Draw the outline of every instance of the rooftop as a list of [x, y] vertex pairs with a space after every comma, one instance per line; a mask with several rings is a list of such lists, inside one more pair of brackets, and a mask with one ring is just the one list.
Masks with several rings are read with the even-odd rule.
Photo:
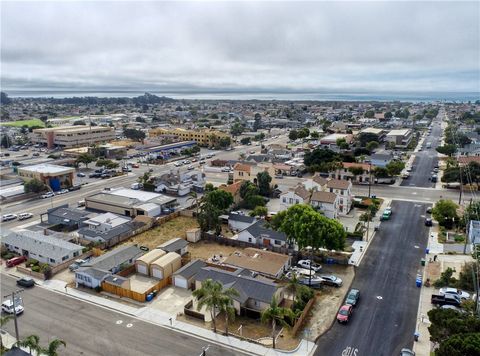
[[45, 163], [41, 164], [23, 167], [19, 167], [19, 171], [25, 171], [34, 172], [42, 174], [59, 174], [57, 175], [63, 174], [74, 173], [76, 169], [69, 167], [67, 167], [56, 165]]
[[270, 229], [265, 226], [265, 221], [261, 219], [251, 225], [244, 230], [248, 231], [251, 235], [257, 238], [257, 237], [264, 236], [269, 238], [272, 239], [283, 241], [287, 241], [286, 235], [282, 232], [277, 231]]
[[327, 186], [329, 188], [337, 189], [341, 189], [343, 190], [347, 189], [351, 186], [351, 182], [347, 180], [335, 179], [330, 179], [329, 181], [328, 179]]
[[134, 260], [139, 257], [145, 253], [141, 249], [134, 245], [126, 245], [114, 249], [98, 257], [91, 260], [83, 265], [85, 267], [94, 267], [97, 269], [108, 271], [112, 269], [121, 265], [121, 264], [133, 259]]
[[313, 201], [329, 203], [333, 204], [336, 200], [337, 199], [337, 195], [334, 193], [330, 192], [318, 191], [314, 191], [311, 199]]
[[161, 245], [157, 246], [158, 249], [161, 249], [167, 252], [175, 252], [187, 246], [188, 246], [188, 242], [185, 240], [181, 238], [175, 238], [166, 242]]
[[407, 135], [410, 131], [410, 129], [394, 129], [396, 130], [392, 130], [386, 135], [389, 136], [403, 136]]
[[235, 252], [225, 259], [224, 263], [230, 265], [251, 270], [270, 276], [276, 276], [279, 272], [283, 271], [284, 266], [288, 263], [290, 257], [286, 255], [254, 248], [245, 248], [242, 252], [238, 251]]

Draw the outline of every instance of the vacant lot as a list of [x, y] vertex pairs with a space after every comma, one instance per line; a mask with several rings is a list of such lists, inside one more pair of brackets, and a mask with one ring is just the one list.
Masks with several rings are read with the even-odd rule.
[[243, 249], [239, 247], [227, 246], [218, 244], [218, 243], [206, 241], [200, 241], [196, 243], [189, 245], [189, 251], [192, 259], [198, 259], [207, 260], [214, 255], [228, 256], [234, 252]]
[[38, 119], [33, 119], [29, 120], [23, 120], [15, 121], [3, 122], [2, 125], [4, 126], [21, 127], [26, 126], [30, 127], [37, 126], [43, 127], [45, 126], [44, 122]]
[[125, 243], [130, 244], [138, 244], [142, 246], [146, 246], [152, 249], [165, 242], [173, 238], [186, 238], [186, 231], [193, 228], [198, 228], [198, 223], [194, 218], [180, 216], [161, 225], [140, 234], [130, 239]]

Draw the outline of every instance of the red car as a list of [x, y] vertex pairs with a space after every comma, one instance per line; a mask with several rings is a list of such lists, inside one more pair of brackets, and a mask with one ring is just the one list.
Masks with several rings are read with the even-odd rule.
[[137, 164], [132, 164], [132, 168], [138, 168], [141, 167]]
[[348, 322], [350, 319], [352, 312], [353, 308], [352, 305], [343, 305], [340, 309], [337, 315], [337, 321], [340, 323], [348, 323]]
[[14, 257], [8, 260], [7, 259], [6, 266], [9, 267], [13, 267], [18, 265], [27, 260], [27, 257], [25, 256], [16, 256], [18, 257]]

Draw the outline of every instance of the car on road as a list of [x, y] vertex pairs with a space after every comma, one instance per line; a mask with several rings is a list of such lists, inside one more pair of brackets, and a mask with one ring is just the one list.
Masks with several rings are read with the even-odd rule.
[[22, 278], [17, 279], [16, 283], [17, 285], [22, 287], [29, 288], [33, 287], [35, 284], [35, 282], [32, 278], [28, 277], [20, 277]]
[[2, 311], [8, 314], [14, 314], [18, 315], [22, 313], [23, 313], [24, 309], [22, 305], [15, 303], [15, 313], [14, 310], [13, 304], [12, 300], [7, 300], [2, 303]]
[[38, 152], [34, 152], [32, 155], [32, 156], [37, 157], [40, 155]]
[[18, 257], [9, 258], [11, 259], [7, 260], [6, 265], [8, 267], [13, 267], [18, 265], [26, 261], [27, 259], [27, 257], [25, 256], [16, 256]]
[[432, 225], [433, 227], [433, 222], [431, 218], [425, 218], [425, 226], [431, 227]]
[[322, 278], [323, 282], [323, 284], [337, 287], [341, 287], [343, 283], [342, 279], [333, 275], [321, 275], [320, 277]]
[[431, 214], [432, 212], [432, 207], [431, 206], [427, 208], [426, 213]]
[[138, 164], [135, 163], [131, 165], [133, 169], [134, 168], [139, 168], [140, 167], [139, 164]]
[[203, 165], [207, 162], [203, 161], [200, 161], [199, 164], [201, 165]]
[[353, 306], [356, 306], [359, 301], [360, 297], [360, 291], [357, 289], [352, 288], [349, 292], [346, 298], [345, 303]]
[[6, 214], [2, 216], [1, 219], [2, 222], [9, 221], [13, 220], [17, 218], [17, 215], [15, 214]]
[[56, 195], [62, 195], [67, 193], [70, 191], [67, 189], [61, 189], [60, 191], [56, 192]]
[[351, 317], [353, 309], [353, 306], [348, 304], [344, 305], [340, 308], [336, 318], [339, 323], [348, 323]]
[[409, 349], [405, 348], [402, 348], [400, 352], [400, 356], [415, 356], [415, 352]]
[[78, 174], [77, 172], [77, 177], [86, 177], [85, 173], [79, 172]]
[[470, 294], [466, 292], [456, 288], [446, 287], [439, 289], [439, 294], [442, 295], [453, 295], [457, 296], [461, 299], [466, 300], [470, 299]]
[[298, 266], [304, 269], [311, 270], [315, 272], [317, 272], [323, 267], [319, 265], [311, 262], [310, 260], [299, 260], [297, 264]]
[[189, 165], [187, 168], [187, 170], [193, 170], [194, 168], [194, 166], [193, 165]]
[[93, 173], [89, 174], [89, 176], [87, 177], [92, 178], [97, 178], [101, 177], [101, 173], [95, 173], [97, 172]]
[[385, 221], [385, 220], [389, 220], [391, 216], [391, 210], [386, 210], [389, 208], [385, 209], [381, 217], [380, 216], [380, 220]]
[[179, 167], [183, 165], [182, 164], [181, 162], [175, 162], [174, 165], [175, 167]]
[[230, 167], [222, 167], [221, 171], [224, 172], [230, 172], [231, 168], [230, 170]]
[[33, 214], [31, 213], [21, 213], [18, 215], [18, 219], [21, 220], [25, 220], [33, 217]]

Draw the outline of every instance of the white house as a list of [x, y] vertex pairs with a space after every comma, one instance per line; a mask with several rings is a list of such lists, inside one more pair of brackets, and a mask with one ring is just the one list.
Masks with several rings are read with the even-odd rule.
[[230, 213], [228, 217], [228, 225], [231, 230], [235, 231], [239, 231], [243, 230], [254, 223], [256, 219], [247, 215], [237, 214]]
[[253, 224], [242, 231], [237, 235], [237, 240], [252, 243], [259, 245], [267, 246], [272, 245], [278, 247], [287, 247], [288, 245], [286, 235], [282, 232], [277, 231], [267, 228], [264, 220], [259, 220]]
[[102, 232], [106, 232], [118, 226], [126, 223], [130, 221], [131, 219], [127, 217], [114, 214], [109, 212], [107, 213], [101, 214], [84, 222], [88, 227], [91, 230]]
[[327, 183], [326, 188], [327, 191], [336, 194], [338, 198], [338, 211], [339, 215], [345, 215], [349, 213], [352, 207], [353, 202], [352, 187], [352, 182], [347, 180], [330, 179]]
[[281, 205], [285, 206], [287, 208], [295, 204], [308, 204], [310, 200], [311, 193], [302, 185], [298, 185], [297, 187], [289, 189], [287, 192], [281, 194], [280, 197], [281, 201]]
[[310, 179], [306, 179], [303, 183], [303, 185], [306, 190], [313, 191], [321, 191], [325, 190], [326, 185], [328, 181], [326, 178], [320, 176], [320, 175], [316, 174]]
[[320, 211], [327, 217], [332, 219], [336, 219], [338, 215], [338, 210], [339, 206], [338, 202], [339, 200], [338, 196], [334, 193], [321, 191], [316, 191], [312, 193], [311, 202], [312, 207]]

